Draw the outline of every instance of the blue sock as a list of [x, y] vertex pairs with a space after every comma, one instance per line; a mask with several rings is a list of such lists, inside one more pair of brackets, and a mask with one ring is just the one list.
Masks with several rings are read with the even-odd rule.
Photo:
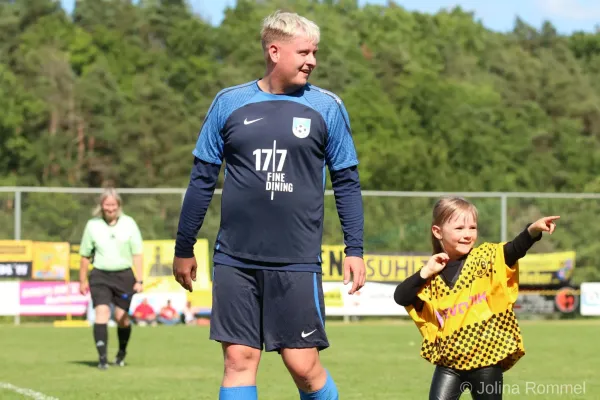
[[219, 394], [219, 400], [258, 400], [257, 387], [255, 386], [241, 386], [239, 387], [221, 387]]
[[306, 393], [300, 390], [300, 400], [339, 400], [339, 396], [337, 388], [333, 380], [328, 371], [327, 372], [327, 379], [324, 387], [317, 391], [316, 392]]

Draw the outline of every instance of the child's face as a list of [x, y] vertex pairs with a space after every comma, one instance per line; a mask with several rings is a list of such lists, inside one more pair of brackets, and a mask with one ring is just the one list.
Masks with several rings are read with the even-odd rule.
[[432, 230], [434, 234], [442, 243], [443, 248], [451, 259], [455, 259], [469, 253], [478, 237], [477, 222], [473, 214], [469, 212], [463, 212], [454, 216], [440, 227], [438, 226], [433, 226]]

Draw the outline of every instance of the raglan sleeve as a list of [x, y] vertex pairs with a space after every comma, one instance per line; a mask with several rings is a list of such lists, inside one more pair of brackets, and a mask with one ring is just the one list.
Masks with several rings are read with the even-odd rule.
[[203, 223], [204, 218], [214, 193], [217, 183], [223, 158], [224, 142], [221, 133], [225, 119], [223, 112], [222, 95], [218, 94], [213, 101], [208, 111], [198, 137], [196, 145], [193, 151], [194, 159], [194, 164], [191, 171], [190, 178], [181, 209], [175, 244], [175, 257], [189, 258], [194, 256], [194, 247], [197, 235]]
[[348, 114], [343, 102], [339, 99], [328, 114], [327, 121], [328, 135], [325, 150], [326, 161], [330, 171], [336, 171], [358, 165], [358, 159], [353, 138]]
[[217, 95], [213, 101], [208, 111], [197, 139], [196, 145], [193, 151], [193, 155], [197, 158], [211, 164], [221, 165], [223, 158], [223, 153], [224, 143], [221, 134], [224, 122], [222, 106], [222, 96]]

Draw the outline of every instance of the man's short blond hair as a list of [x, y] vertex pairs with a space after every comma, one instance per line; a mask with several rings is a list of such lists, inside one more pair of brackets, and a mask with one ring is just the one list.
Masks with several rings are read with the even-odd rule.
[[264, 19], [261, 34], [261, 38], [263, 49], [265, 49], [273, 42], [279, 40], [289, 40], [299, 36], [307, 36], [316, 46], [320, 40], [320, 28], [312, 21], [295, 13], [285, 12], [279, 10]]

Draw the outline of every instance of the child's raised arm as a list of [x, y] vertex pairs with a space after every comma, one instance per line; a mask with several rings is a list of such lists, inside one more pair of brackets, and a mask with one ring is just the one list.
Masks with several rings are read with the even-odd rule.
[[559, 216], [551, 216], [547, 217], [544, 217], [527, 226], [513, 241], [509, 242], [504, 245], [504, 256], [506, 265], [513, 266], [517, 261], [525, 256], [528, 250], [532, 247], [535, 242], [539, 241], [542, 237], [542, 232], [549, 232], [550, 235], [554, 232], [556, 225], [554, 221], [560, 218]]
[[405, 307], [412, 305], [418, 310], [420, 310], [422, 305], [418, 297], [419, 290], [424, 286], [428, 279], [440, 272], [446, 265], [449, 260], [447, 253], [440, 253], [432, 256], [426, 265], [414, 274], [399, 284], [396, 289], [394, 295], [395, 302], [400, 305]]

